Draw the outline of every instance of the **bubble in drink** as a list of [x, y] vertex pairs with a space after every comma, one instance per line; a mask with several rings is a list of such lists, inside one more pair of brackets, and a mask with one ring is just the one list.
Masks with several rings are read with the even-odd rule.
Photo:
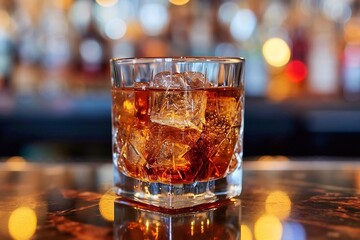
[[[241, 154], [242, 145], [238, 143], [240, 131], [243, 104], [241, 96], [243, 89], [229, 87], [223, 88], [208, 87], [204, 76], [200, 73], [192, 72], [172, 74], [166, 72], [157, 74], [149, 85], [141, 88], [113, 88], [112, 92], [113, 100], [113, 130], [116, 134], [114, 138], [114, 155], [118, 160], [117, 166], [125, 175], [145, 181], [176, 184], [189, 183], [196, 181], [208, 181], [224, 177], [233, 171], [239, 163], [236, 156]], [[174, 81], [172, 84], [167, 81]]]

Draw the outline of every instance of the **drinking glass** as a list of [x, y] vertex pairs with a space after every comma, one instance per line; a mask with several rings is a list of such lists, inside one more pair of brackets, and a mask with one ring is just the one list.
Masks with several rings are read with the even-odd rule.
[[110, 60], [112, 91], [112, 128], [114, 179], [115, 190], [118, 195], [143, 203], [166, 209], [180, 209], [239, 196], [242, 188], [243, 119], [244, 107], [244, 59], [232, 57], [167, 57], [165, 58], [115, 58]]

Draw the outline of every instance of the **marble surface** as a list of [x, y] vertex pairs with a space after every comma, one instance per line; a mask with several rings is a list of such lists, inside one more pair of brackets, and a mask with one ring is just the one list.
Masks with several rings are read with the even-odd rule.
[[0, 163], [0, 235], [0, 239], [172, 239], [240, 239], [244, 240], [255, 239], [311, 240], [316, 239], [360, 239], [360, 161], [318, 161], [315, 157], [312, 161], [253, 161], [244, 163], [243, 192], [240, 198], [209, 205], [193, 211], [174, 214], [161, 213], [149, 210], [146, 206], [142, 206], [115, 196], [112, 190], [112, 168], [110, 164], [105, 165], [81, 163], [77, 164], [33, 164], [17, 162]]

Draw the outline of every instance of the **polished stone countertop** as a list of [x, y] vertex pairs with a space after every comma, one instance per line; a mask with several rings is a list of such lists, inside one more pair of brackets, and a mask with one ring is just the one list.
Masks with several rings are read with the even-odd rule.
[[313, 240], [318, 239], [360, 239], [360, 161], [339, 159], [329, 161], [314, 158], [303, 161], [244, 161], [243, 190], [240, 198], [201, 207], [188, 212], [162, 213], [115, 196], [112, 190], [112, 166], [108, 164], [80, 163], [48, 164], [34, 164], [19, 162], [0, 163], [0, 239], [173, 239], [240, 239], [244, 240], [253, 239]]

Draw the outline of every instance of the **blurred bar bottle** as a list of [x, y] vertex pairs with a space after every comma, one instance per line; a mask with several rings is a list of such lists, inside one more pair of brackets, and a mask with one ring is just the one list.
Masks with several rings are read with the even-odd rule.
[[3, 32], [0, 28], [0, 90], [8, 88], [10, 84], [10, 78], [13, 62], [13, 50], [12, 43], [9, 35], [5, 32]]
[[92, 16], [92, 18], [84, 35], [83, 34], [79, 44], [80, 57], [80, 61], [81, 69], [85, 74], [94, 76], [103, 73], [105, 70], [107, 54], [106, 45], [106, 41], [100, 33]]
[[307, 31], [309, 24], [309, 20], [308, 13], [303, 11], [301, 7], [301, 1], [297, 0], [292, 0], [291, 7], [289, 11], [288, 28], [291, 45], [291, 56], [290, 60], [285, 69], [286, 74], [288, 79], [293, 83], [293, 91], [295, 95], [300, 96], [307, 92], [308, 70], [307, 66], [307, 62], [309, 54], [309, 35]]
[[338, 93], [339, 85], [339, 64], [338, 51], [339, 53], [338, 44], [338, 34], [335, 23], [328, 18], [321, 9], [322, 6], [320, 1], [314, 1], [315, 6], [312, 6], [313, 11], [311, 15], [314, 17], [312, 26], [310, 26], [310, 35], [308, 63], [309, 67], [309, 71], [308, 88], [310, 93], [317, 95], [334, 95]]
[[11, 27], [12, 21], [10, 13], [10, 8], [11, 8], [10, 4], [5, 4], [7, 3], [0, 2], [0, 90], [8, 88], [10, 84], [10, 77], [13, 65], [14, 60], [13, 55], [13, 40], [11, 32]]
[[343, 55], [343, 66], [342, 70], [343, 86], [343, 92], [345, 100], [354, 101], [360, 101], [360, 2], [354, 2], [352, 8], [352, 16], [349, 20], [344, 27], [344, 37], [345, 43]]

